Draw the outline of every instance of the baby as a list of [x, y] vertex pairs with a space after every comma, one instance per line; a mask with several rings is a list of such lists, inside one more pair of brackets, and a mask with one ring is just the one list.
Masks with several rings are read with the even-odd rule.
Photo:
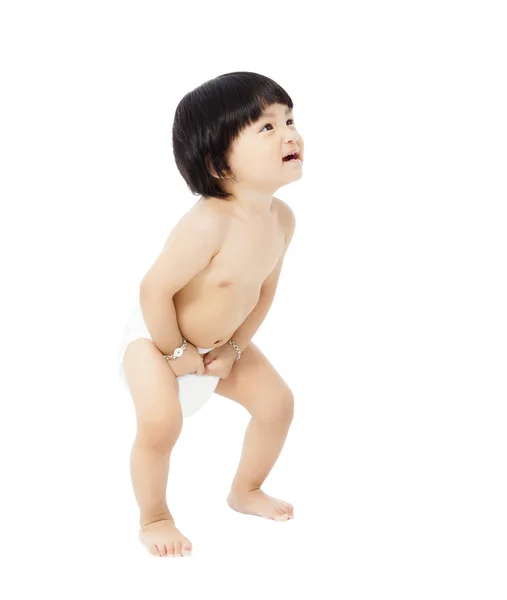
[[301, 177], [304, 143], [295, 126], [291, 98], [274, 80], [252, 72], [233, 72], [212, 79], [185, 95], [177, 106], [173, 127], [173, 148], [176, 165], [192, 193], [201, 196], [172, 229], [161, 252], [140, 283], [139, 299], [127, 324], [120, 348], [120, 371], [134, 401], [138, 428], [131, 454], [131, 478], [140, 513], [139, 539], [153, 556], [189, 556], [193, 545], [179, 530], [165, 500], [170, 454], [182, 430], [183, 419], [198, 411], [215, 392], [244, 406], [252, 416], [247, 427], [240, 461], [226, 502], [236, 511], [275, 520], [287, 520], [293, 518], [293, 506], [260, 490], [282, 450], [293, 416], [294, 405], [291, 389], [252, 340], [272, 304], [284, 258], [295, 229], [295, 214], [285, 202], [273, 196], [274, 191]]

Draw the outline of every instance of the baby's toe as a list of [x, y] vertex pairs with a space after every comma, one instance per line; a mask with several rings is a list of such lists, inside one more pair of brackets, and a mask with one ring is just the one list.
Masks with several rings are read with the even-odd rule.
[[287, 514], [288, 518], [291, 519], [293, 518], [293, 509], [292, 505], [288, 504], [289, 503], [284, 503], [283, 508], [282, 506], [283, 513]]
[[289, 516], [285, 511], [283, 508], [278, 508], [276, 511], [276, 513], [274, 519], [277, 520], [286, 520], [290, 517]]
[[174, 553], [175, 557], [181, 557], [182, 555], [182, 546], [181, 542], [175, 542], [174, 545]]

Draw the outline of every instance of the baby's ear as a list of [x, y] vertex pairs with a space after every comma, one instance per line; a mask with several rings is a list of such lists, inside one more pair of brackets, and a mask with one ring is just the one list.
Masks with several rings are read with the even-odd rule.
[[220, 178], [220, 177], [217, 173], [212, 164], [211, 157], [210, 159], [209, 154], [205, 159], [205, 163], [208, 170], [211, 175], [215, 178]]

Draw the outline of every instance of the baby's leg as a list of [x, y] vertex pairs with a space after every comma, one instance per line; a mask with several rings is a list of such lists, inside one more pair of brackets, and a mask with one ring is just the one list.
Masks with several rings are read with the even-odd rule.
[[217, 394], [227, 397], [242, 405], [252, 416], [246, 431], [240, 460], [227, 501], [234, 510], [276, 520], [288, 520], [294, 516], [292, 504], [266, 494], [260, 488], [271, 471], [284, 445], [294, 415], [294, 396], [288, 385], [253, 341], [241, 352], [241, 358], [233, 368], [229, 376], [220, 380], [215, 390]]
[[180, 435], [183, 421], [176, 377], [153, 342], [147, 339], [137, 339], [129, 344], [125, 352], [123, 363], [125, 378], [135, 405], [137, 424], [137, 432], [131, 453], [131, 477], [135, 495], [140, 511], [140, 525], [139, 538], [151, 554], [163, 556], [177, 556], [188, 555], [192, 547], [190, 542], [176, 527], [166, 501], [166, 492], [171, 451]]

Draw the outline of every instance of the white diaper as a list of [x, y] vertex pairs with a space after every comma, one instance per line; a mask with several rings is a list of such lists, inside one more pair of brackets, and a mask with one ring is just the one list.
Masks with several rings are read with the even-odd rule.
[[[217, 385], [220, 378], [214, 375], [199, 375], [190, 373], [185, 375], [176, 377], [179, 387], [179, 396], [183, 417], [186, 418], [192, 415], [202, 408], [206, 402], [210, 399]], [[125, 376], [123, 364], [123, 359], [125, 351], [129, 343], [136, 339], [142, 338], [146, 338], [151, 340], [151, 336], [144, 320], [141, 309], [140, 304], [137, 303], [128, 318], [118, 350], [119, 369], [118, 370], [119, 376], [125, 386], [129, 389]], [[199, 354], [205, 354], [214, 348], [205, 349], [198, 348]]]

